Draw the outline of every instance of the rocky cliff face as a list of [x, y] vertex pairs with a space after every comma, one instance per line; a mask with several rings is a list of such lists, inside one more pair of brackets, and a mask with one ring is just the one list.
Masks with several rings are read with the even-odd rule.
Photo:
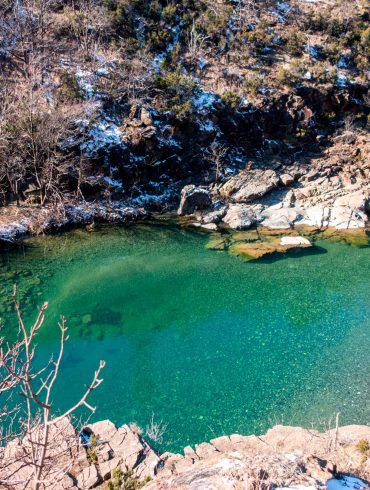
[[[308, 490], [325, 488], [328, 481], [334, 482], [337, 478], [346, 488], [368, 488], [364, 481], [349, 479], [346, 484], [341, 478], [351, 475], [367, 480], [370, 476], [370, 462], [368, 450], [363, 451], [360, 441], [370, 441], [370, 428], [363, 426], [346, 426], [323, 433], [298, 427], [275, 426], [262, 436], [244, 436], [237, 434], [219, 437], [206, 443], [184, 448], [184, 454], [157, 454], [141, 437], [135, 426], [116, 427], [109, 421], [101, 421], [88, 426], [95, 439], [88, 450], [80, 446], [69, 455], [64, 455], [66, 466], [71, 468], [60, 482], [56, 476], [54, 488], [69, 490], [100, 488], [145, 488], [149, 490], [170, 489], [208, 489], [213, 490], [286, 488]], [[19, 465], [14, 473], [14, 466], [7, 467], [7, 471], [11, 472], [13, 480], [26, 478], [29, 469], [23, 465]], [[7, 456], [23, 449], [16, 440], [8, 446]], [[76, 433], [71, 425], [68, 433], [71, 438]]]
[[[88, 188], [96, 193], [83, 203], [73, 198], [58, 206], [49, 205], [41, 209], [27, 201], [21, 206], [0, 209], [0, 238], [10, 239], [18, 234], [51, 231], [67, 225], [84, 225], [96, 221], [125, 221], [143, 217], [148, 213], [178, 210], [179, 215], [192, 215], [201, 226], [213, 230], [221, 226], [233, 229], [244, 229], [259, 226], [274, 230], [290, 229], [302, 225], [323, 229], [331, 227], [341, 230], [366, 228], [370, 207], [370, 178], [369, 145], [365, 128], [338, 121], [331, 123], [325, 121], [324, 114], [328, 111], [338, 115], [347, 107], [359, 111], [362, 107], [354, 87], [351, 93], [329, 92], [318, 94], [312, 90], [270, 101], [266, 107], [249, 107], [231, 113], [217, 97], [202, 99], [194, 117], [180, 123], [146, 105], [135, 105], [119, 127], [111, 123], [92, 127], [85, 145], [91, 157], [105, 161], [105, 165], [114, 169], [114, 177], [90, 176]], [[101, 194], [102, 185], [109, 188], [109, 194]], [[305, 131], [305, 137], [296, 136], [299, 131]], [[215, 135], [221, 143], [214, 143]]]

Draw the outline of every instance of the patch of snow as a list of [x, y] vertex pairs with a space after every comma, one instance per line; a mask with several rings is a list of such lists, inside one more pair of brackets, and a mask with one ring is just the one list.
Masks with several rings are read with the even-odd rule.
[[356, 490], [365, 489], [363, 490], [370, 488], [366, 483], [358, 478], [349, 476], [345, 476], [341, 479], [335, 479], [335, 478], [328, 480], [326, 486], [327, 490], [337, 490], [348, 489], [348, 490], [352, 489]]
[[194, 106], [200, 114], [205, 114], [210, 111], [214, 107], [214, 103], [218, 100], [218, 97], [214, 94], [210, 92], [206, 92], [202, 90], [200, 90], [193, 99], [193, 104]]
[[180, 149], [182, 148], [180, 143], [173, 138], [169, 137], [159, 136], [157, 138], [159, 143], [160, 143], [159, 147], [171, 147], [175, 148]]
[[310, 57], [316, 60], [320, 58], [320, 55], [317, 49], [314, 47], [310, 45], [307, 45], [306, 47], [306, 51], [307, 51]]
[[204, 122], [200, 125], [200, 129], [203, 133], [204, 132], [208, 133], [216, 131], [216, 128], [214, 124], [211, 120], [208, 120]]
[[121, 140], [123, 133], [114, 123], [108, 122], [103, 120], [89, 130], [89, 140], [81, 145], [81, 150], [85, 152], [88, 156], [92, 156], [97, 154], [100, 150], [104, 150], [109, 148], [113, 146], [122, 145], [122, 141]]
[[0, 227], [0, 241], [7, 241], [11, 242], [19, 236], [26, 234], [28, 231], [28, 224], [27, 220], [22, 220], [19, 222], [12, 222]]
[[338, 61], [337, 66], [339, 68], [348, 68], [349, 66], [349, 61], [347, 57], [343, 56], [341, 56]]
[[179, 24], [175, 26], [170, 29], [173, 33], [174, 34], [173, 38], [173, 42], [167, 46], [166, 50], [159, 54], [154, 58], [152, 62], [152, 66], [157, 73], [160, 72], [161, 65], [162, 63], [165, 59], [173, 50], [177, 44], [181, 33], [181, 28], [182, 22], [179, 22]]
[[348, 83], [348, 79], [346, 75], [342, 73], [338, 73], [336, 82], [337, 86], [342, 87], [346, 87]]
[[165, 193], [158, 195], [146, 193], [144, 193], [137, 197], [132, 200], [132, 204], [136, 206], [141, 206], [160, 205], [165, 203], [171, 195], [170, 192], [166, 191]]
[[109, 75], [109, 73], [108, 69], [104, 67], [99, 67], [101, 68], [98, 68], [95, 72], [96, 75], [100, 77], [101, 76], [105, 76], [105, 77]]
[[290, 11], [291, 8], [290, 7], [288, 3], [284, 2], [282, 2], [278, 1], [276, 4], [277, 9], [281, 11], [286, 13]]
[[270, 9], [269, 12], [272, 16], [276, 17], [280, 23], [285, 23], [286, 21], [285, 17], [279, 12], [278, 12], [274, 10]]
[[69, 67], [70, 65], [69, 61], [65, 59], [62, 56], [60, 59], [60, 65], [64, 67]]
[[201, 57], [198, 61], [198, 65], [201, 70], [202, 70], [208, 65], [208, 61], [206, 59], [202, 58]]
[[224, 174], [230, 175], [234, 175], [236, 174], [236, 170], [231, 168], [232, 167], [226, 167], [224, 171], [226, 173]]
[[118, 188], [122, 189], [122, 182], [119, 181], [115, 179], [113, 179], [109, 177], [104, 177], [103, 180], [106, 184], [112, 187]]
[[79, 87], [84, 94], [87, 99], [91, 99], [93, 97], [94, 93], [93, 84], [92, 86], [91, 80], [92, 74], [89, 72], [80, 69], [79, 68], [75, 74]]

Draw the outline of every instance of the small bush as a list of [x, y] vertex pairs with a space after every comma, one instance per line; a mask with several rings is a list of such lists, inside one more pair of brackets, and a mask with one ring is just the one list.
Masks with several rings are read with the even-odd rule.
[[90, 438], [90, 445], [88, 449], [87, 450], [87, 460], [88, 460], [90, 464], [96, 463], [98, 458], [97, 455], [98, 437], [93, 434]]
[[174, 72], [169, 72], [163, 75], [156, 76], [154, 82], [156, 89], [160, 91], [160, 95], [159, 100], [161, 108], [173, 111], [177, 117], [181, 119], [191, 113], [193, 108], [193, 103], [192, 99], [198, 90], [198, 84], [194, 80], [178, 71]]
[[295, 30], [290, 35], [286, 40], [286, 44], [285, 46], [288, 53], [293, 56], [300, 56], [303, 52], [306, 42], [305, 35], [300, 32], [301, 31]]
[[347, 33], [347, 28], [346, 24], [343, 23], [336, 19], [334, 19], [329, 21], [328, 25], [326, 30], [328, 34], [334, 37], [339, 37], [345, 33], [346, 31]]
[[366, 455], [370, 450], [370, 444], [368, 440], [366, 439], [361, 439], [357, 442], [356, 447], [357, 451], [359, 451], [362, 455]]
[[247, 32], [245, 36], [248, 41], [254, 45], [254, 49], [258, 52], [260, 52], [271, 44], [273, 39], [273, 35], [269, 33], [265, 24], [261, 22], [255, 30]]
[[241, 102], [241, 96], [232, 91], [228, 90], [221, 96], [221, 100], [225, 103], [225, 105], [233, 109], [237, 109], [240, 106]]
[[151, 51], [157, 52], [164, 51], [172, 41], [172, 37], [170, 32], [166, 29], [157, 29], [159, 30], [152, 31], [149, 35], [148, 46]]
[[162, 14], [162, 20], [167, 24], [173, 25], [175, 23], [176, 17], [176, 7], [173, 5], [169, 4], [163, 9]]
[[83, 98], [83, 95], [75, 75], [66, 71], [61, 74], [60, 79], [60, 87], [58, 91], [58, 98], [63, 102], [72, 102], [84, 99]]
[[145, 486], [151, 479], [150, 475], [146, 477], [142, 480], [138, 480], [132, 477], [132, 471], [124, 473], [121, 468], [116, 468], [113, 472], [112, 479], [108, 482], [107, 486], [107, 490], [138, 490]]
[[299, 76], [298, 78], [293, 72], [289, 70], [284, 68], [280, 68], [278, 72], [276, 77], [277, 81], [283, 85], [285, 85], [291, 87], [295, 85], [299, 80]]
[[342, 51], [342, 47], [338, 44], [334, 42], [329, 44], [325, 47], [325, 53], [324, 51], [325, 58], [329, 60], [332, 64], [337, 64], [341, 56]]
[[250, 94], [254, 95], [254, 96], [258, 94], [258, 92], [262, 85], [262, 77], [261, 77], [257, 75], [252, 75], [244, 80], [244, 85]]
[[308, 15], [303, 24], [303, 29], [308, 31], [315, 32], [322, 32], [326, 30], [328, 25], [327, 17], [320, 13], [321, 14], [315, 15]]

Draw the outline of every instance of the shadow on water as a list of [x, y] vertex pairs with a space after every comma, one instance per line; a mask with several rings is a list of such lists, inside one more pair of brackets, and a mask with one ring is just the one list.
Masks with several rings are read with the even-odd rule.
[[255, 264], [257, 263], [270, 264], [287, 259], [297, 259], [302, 258], [308, 256], [315, 256], [324, 254], [328, 253], [326, 249], [320, 246], [315, 245], [308, 248], [301, 248], [291, 249], [284, 253], [280, 253], [278, 252], [267, 255], [258, 259], [253, 259], [247, 262], [250, 263]]

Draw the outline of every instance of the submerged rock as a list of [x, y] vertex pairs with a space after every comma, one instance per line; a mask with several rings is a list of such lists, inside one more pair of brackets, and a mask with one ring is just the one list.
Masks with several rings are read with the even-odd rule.
[[311, 242], [306, 238], [299, 236], [285, 236], [272, 241], [245, 243], [241, 242], [237, 242], [229, 247], [229, 252], [233, 255], [240, 256], [249, 259], [257, 259], [269, 254], [278, 253], [284, 253], [291, 249], [298, 248], [306, 248], [312, 246]]

